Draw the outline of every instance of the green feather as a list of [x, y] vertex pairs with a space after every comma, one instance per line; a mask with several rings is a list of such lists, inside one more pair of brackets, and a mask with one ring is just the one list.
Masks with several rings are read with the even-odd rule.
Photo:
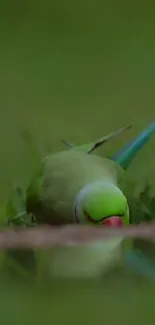
[[130, 165], [132, 161], [141, 148], [148, 142], [151, 136], [155, 131], [155, 122], [154, 122], [134, 139], [128, 144], [120, 150], [114, 154], [111, 158], [113, 160], [121, 166], [122, 168], [127, 169]]

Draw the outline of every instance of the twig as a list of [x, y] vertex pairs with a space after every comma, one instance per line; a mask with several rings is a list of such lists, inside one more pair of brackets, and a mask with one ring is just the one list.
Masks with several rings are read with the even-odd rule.
[[128, 226], [121, 229], [117, 229], [87, 226], [72, 225], [57, 227], [50, 227], [46, 226], [24, 229], [12, 229], [14, 230], [2, 229], [0, 231], [0, 249], [15, 248], [21, 249], [34, 248], [47, 248], [59, 245], [70, 245], [83, 244], [94, 241], [110, 239], [112, 237], [121, 236], [133, 238], [134, 237], [147, 238], [155, 240], [155, 223], [148, 223], [150, 224], [132, 225]]

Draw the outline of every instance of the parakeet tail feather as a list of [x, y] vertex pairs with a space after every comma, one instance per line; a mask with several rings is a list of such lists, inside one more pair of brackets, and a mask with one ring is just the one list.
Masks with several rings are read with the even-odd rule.
[[151, 136], [155, 131], [155, 122], [154, 122], [150, 124], [148, 128], [147, 128], [128, 144], [123, 147], [122, 149], [115, 153], [116, 154], [112, 156], [111, 159], [118, 163], [122, 168], [127, 169], [138, 152], [149, 140]]

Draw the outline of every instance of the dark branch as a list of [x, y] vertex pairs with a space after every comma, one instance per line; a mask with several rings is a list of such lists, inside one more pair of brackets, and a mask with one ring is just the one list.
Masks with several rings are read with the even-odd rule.
[[133, 237], [146, 238], [150, 239], [155, 240], [155, 223], [148, 223], [150, 224], [132, 225], [128, 226], [121, 229], [117, 229], [87, 226], [72, 225], [55, 227], [50, 227], [46, 226], [33, 228], [24, 229], [15, 229], [11, 230], [3, 229], [0, 230], [0, 249], [13, 248], [35, 248], [39, 247], [42, 248], [51, 247], [59, 245], [70, 245], [81, 244], [94, 241], [100, 240], [104, 240], [109, 239], [116, 236], [121, 236], [133, 238]]

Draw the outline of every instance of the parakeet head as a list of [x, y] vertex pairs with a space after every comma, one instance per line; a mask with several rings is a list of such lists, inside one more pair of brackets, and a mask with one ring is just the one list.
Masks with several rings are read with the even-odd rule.
[[113, 184], [104, 182], [96, 182], [88, 185], [82, 188], [78, 194], [75, 201], [74, 208], [74, 214], [77, 222], [85, 224], [87, 223], [94, 224], [101, 224], [107, 226], [116, 226], [118, 227], [124, 224], [124, 225], [129, 223], [129, 209], [126, 197], [118, 187]]

